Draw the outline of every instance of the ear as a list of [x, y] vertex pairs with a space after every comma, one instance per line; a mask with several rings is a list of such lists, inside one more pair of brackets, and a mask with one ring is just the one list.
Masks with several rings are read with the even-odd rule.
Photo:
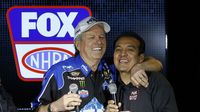
[[80, 41], [78, 40], [76, 40], [75, 43], [76, 48], [80, 51]]
[[139, 61], [140, 63], [144, 61], [144, 54], [142, 54], [144, 53], [140, 54], [139, 59]]

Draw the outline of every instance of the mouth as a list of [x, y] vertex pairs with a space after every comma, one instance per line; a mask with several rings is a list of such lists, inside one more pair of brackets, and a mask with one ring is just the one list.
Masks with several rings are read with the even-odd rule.
[[99, 47], [95, 47], [97, 48], [93, 48], [93, 51], [101, 51], [103, 49]]
[[119, 62], [120, 63], [124, 64], [122, 63], [128, 63], [128, 60], [126, 59], [120, 59]]

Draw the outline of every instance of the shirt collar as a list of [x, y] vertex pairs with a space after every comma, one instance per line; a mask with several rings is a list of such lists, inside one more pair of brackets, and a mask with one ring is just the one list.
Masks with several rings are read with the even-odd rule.
[[133, 86], [131, 82], [127, 85], [122, 81], [120, 74], [119, 75], [118, 82], [121, 86], [126, 87], [132, 87]]

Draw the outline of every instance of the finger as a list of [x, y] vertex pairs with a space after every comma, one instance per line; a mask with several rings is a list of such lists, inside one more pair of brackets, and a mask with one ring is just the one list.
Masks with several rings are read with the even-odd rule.
[[108, 104], [114, 104], [114, 100], [110, 100], [109, 99]]
[[77, 102], [81, 103], [83, 101], [79, 98], [66, 98], [64, 102], [68, 103], [67, 104], [71, 102]]
[[78, 102], [73, 102], [75, 101], [71, 102], [70, 101], [69, 106], [78, 106], [82, 103]]
[[145, 71], [143, 70], [142, 69], [142, 74], [145, 79], [148, 80], [148, 77]]
[[140, 70], [136, 73], [135, 78], [135, 79], [139, 84], [140, 85], [141, 85], [145, 87], [149, 86], [148, 85], [148, 79], [146, 73], [145, 74], [144, 70]]
[[81, 97], [77, 94], [73, 93], [68, 93], [70, 94], [65, 94], [64, 97], [67, 98], [79, 98]]
[[81, 104], [82, 100], [79, 98], [73, 98], [73, 101], [76, 102], [80, 102]]
[[148, 78], [144, 70], [141, 70], [137, 72], [137, 76], [139, 77], [136, 77], [136, 79], [139, 83], [141, 85], [145, 87], [149, 86], [148, 85]]
[[143, 81], [142, 86], [147, 87], [148, 87], [149, 84], [147, 74], [143, 71], [141, 76], [140, 77], [141, 80]]
[[70, 91], [66, 94], [71, 94], [73, 92]]
[[108, 103], [107, 108], [118, 109], [118, 106], [114, 104], [109, 104]]
[[122, 103], [120, 101], [118, 104], [119, 109], [122, 105]]
[[120, 110], [118, 108], [114, 108], [112, 104], [110, 105], [108, 105], [106, 111], [107, 112], [118, 112]]
[[134, 86], [139, 87], [139, 83], [138, 82], [134, 76], [131, 77], [131, 82], [133, 85]]
[[[81, 100], [77, 98], [66, 98], [64, 101], [64, 105], [65, 107], [69, 107], [77, 105], [80, 105], [81, 104]], [[72, 102], [77, 102], [75, 103]]]
[[66, 108], [64, 109], [68, 110], [72, 110], [76, 107], [72, 106], [66, 106]]
[[120, 110], [116, 109], [109, 109], [109, 112], [118, 112]]
[[143, 82], [140, 78], [138, 74], [137, 78], [136, 76], [135, 79], [139, 86], [143, 84]]

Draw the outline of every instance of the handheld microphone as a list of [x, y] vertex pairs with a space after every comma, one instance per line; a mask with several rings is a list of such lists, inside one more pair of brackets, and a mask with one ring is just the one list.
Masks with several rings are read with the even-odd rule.
[[109, 91], [111, 95], [112, 93], [113, 99], [115, 104], [117, 105], [116, 97], [117, 87], [115, 83], [112, 83], [108, 85]]
[[73, 93], [77, 93], [78, 89], [78, 85], [74, 83], [73, 83], [69, 85], [69, 90]]
[[[73, 93], [77, 93], [78, 89], [78, 85], [74, 83], [73, 83], [69, 85], [69, 90]], [[79, 112], [79, 107], [78, 106], [74, 107], [76, 108], [76, 112]]]

